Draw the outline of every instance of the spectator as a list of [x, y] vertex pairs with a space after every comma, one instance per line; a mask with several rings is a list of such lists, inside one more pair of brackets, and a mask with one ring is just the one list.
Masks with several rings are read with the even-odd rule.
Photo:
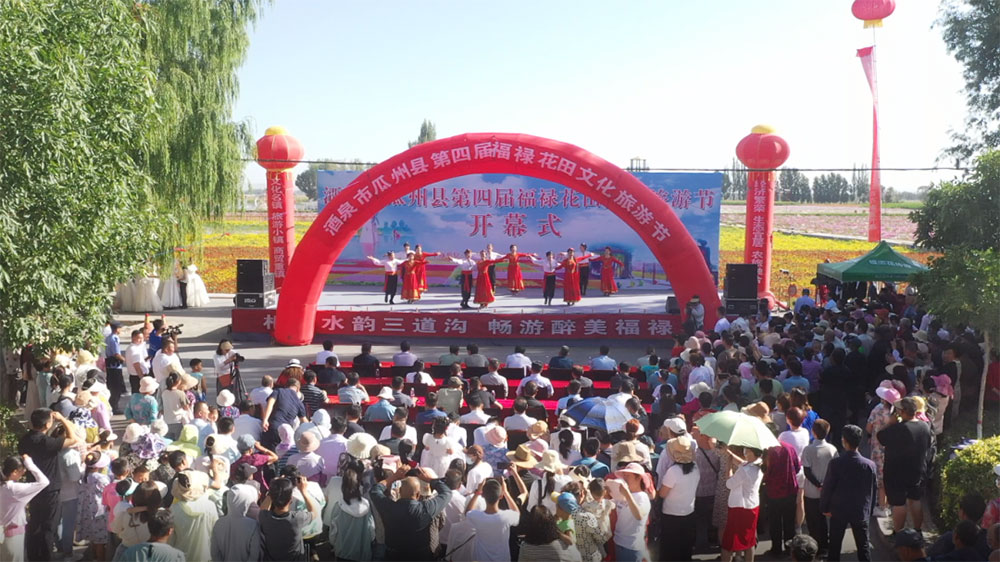
[[[958, 517], [960, 521], [967, 520], [977, 523], [982, 519], [986, 508], [986, 502], [979, 493], [968, 493], [961, 498], [958, 508]], [[955, 550], [953, 531], [946, 531], [927, 549], [926, 554], [929, 558], [934, 559], [950, 554]], [[988, 558], [991, 550], [988, 544], [986, 523], [980, 528], [975, 547], [982, 559]]]
[[810, 441], [809, 431], [802, 426], [804, 416], [801, 409], [794, 407], [786, 411], [786, 419], [789, 429], [780, 433], [778, 437], [779, 442], [786, 443], [793, 447], [798, 457], [801, 458], [803, 452]]
[[544, 408], [544, 406], [536, 397], [538, 393], [538, 387], [534, 381], [531, 381], [518, 388], [522, 395], [522, 399], [524, 399], [528, 408]]
[[390, 403], [397, 408], [411, 408], [414, 406], [413, 399], [408, 395], [403, 392], [405, 380], [402, 376], [395, 376], [391, 382], [393, 398]]
[[341, 404], [361, 404], [369, 401], [369, 396], [367, 391], [360, 383], [360, 379], [357, 373], [351, 372], [347, 374], [346, 382], [346, 386], [343, 386], [338, 389], [338, 397]]
[[560, 347], [558, 354], [550, 358], [548, 366], [553, 369], [571, 369], [574, 365], [568, 356], [569, 354], [570, 348], [564, 345]]
[[599, 355], [591, 359], [590, 366], [592, 370], [599, 370], [612, 371], [616, 369], [617, 363], [614, 359], [609, 356], [610, 347], [606, 345], [602, 345], [599, 349]]
[[226, 561], [230, 560], [249, 561], [260, 560], [262, 547], [260, 529], [257, 519], [248, 515], [251, 506], [257, 507], [258, 493], [250, 486], [234, 486], [226, 495], [226, 513], [218, 519], [212, 530], [211, 539], [211, 560]]
[[596, 458], [600, 449], [600, 440], [593, 438], [584, 440], [581, 446], [581, 452], [582, 458], [573, 464], [587, 467], [590, 471], [591, 476], [595, 478], [604, 478], [611, 471], [607, 464], [601, 462]]
[[416, 384], [422, 384], [428, 386], [436, 386], [436, 383], [429, 373], [423, 371], [425, 366], [423, 362], [417, 359], [412, 365], [414, 370], [406, 375], [405, 380], [407, 383]]
[[[6, 538], [0, 545], [0, 559], [21, 562], [25, 561], [25, 544], [26, 506], [49, 486], [50, 482], [44, 473], [37, 467], [28, 453], [20, 456], [10, 456], [4, 459], [2, 466], [2, 483], [0, 483], [0, 503], [3, 507], [0, 517], [0, 528], [4, 529]], [[31, 473], [32, 481], [28, 483], [18, 482], [27, 473]]]
[[275, 464], [279, 460], [277, 454], [263, 446], [250, 435], [246, 434], [239, 437], [237, 441], [237, 451], [240, 456], [231, 464], [231, 475], [235, 475], [240, 469], [240, 465], [248, 465], [254, 469], [252, 478], [259, 486], [261, 491], [267, 492], [268, 482], [264, 478], [263, 470], [266, 466]]
[[582, 388], [593, 388], [593, 382], [589, 377], [584, 376], [584, 372], [583, 367], [579, 366], [573, 366], [571, 369], [571, 377], [572, 379], [580, 382]]
[[481, 402], [484, 407], [493, 407], [496, 402], [496, 398], [492, 392], [483, 388], [482, 387], [482, 383], [479, 377], [472, 377], [469, 381], [469, 391], [465, 399], [468, 404], [473, 396], [478, 396]]
[[332, 504], [329, 517], [331, 543], [338, 559], [353, 560], [369, 560], [373, 559], [372, 543], [375, 537], [375, 522], [370, 501], [363, 496], [362, 473], [353, 467], [344, 471], [340, 485], [341, 501]]
[[508, 382], [506, 378], [498, 373], [499, 365], [499, 361], [496, 359], [489, 359], [487, 366], [488, 372], [480, 377], [480, 380], [483, 385], [492, 386], [503, 386], [503, 394], [500, 398], [506, 397], [508, 393]]
[[414, 363], [419, 359], [416, 355], [410, 352], [410, 345], [408, 341], [405, 340], [400, 343], [400, 352], [393, 356], [393, 363], [395, 366], [406, 367], [414, 366]]
[[511, 431], [527, 431], [537, 420], [525, 414], [528, 404], [524, 398], [518, 398], [513, 403], [513, 414], [504, 419], [503, 425], [506, 430]]
[[262, 441], [264, 446], [269, 449], [278, 444], [280, 440], [277, 429], [283, 424], [293, 424], [297, 418], [301, 422], [307, 421], [305, 407], [298, 395], [300, 384], [297, 379], [289, 379], [289, 387], [276, 389], [268, 398], [263, 417], [262, 428], [264, 432]]
[[519, 384], [517, 390], [517, 395], [521, 397], [524, 393], [524, 387], [528, 384], [533, 382], [540, 389], [545, 389], [547, 397], [554, 395], [554, 389], [550, 379], [542, 375], [543, 365], [536, 362], [530, 364], [531, 373], [522, 379]]
[[465, 363], [466, 367], [482, 368], [487, 366], [488, 359], [484, 355], [480, 354], [478, 345], [474, 343], [471, 343], [466, 346], [467, 352]]
[[663, 499], [660, 533], [660, 558], [667, 560], [691, 560], [696, 534], [695, 501], [700, 475], [695, 461], [695, 445], [689, 436], [683, 435], [669, 440], [666, 444], [666, 453], [672, 457], [673, 463], [667, 470], [664, 478], [659, 485], [658, 496]]
[[925, 544], [922, 532], [914, 529], [907, 528], [895, 534], [894, 539], [894, 550], [900, 560], [904, 562], [922, 560], [928, 560], [924, 547]]
[[[481, 481], [468, 501], [466, 518], [476, 530], [476, 543], [474, 549], [474, 559], [484, 561], [507, 561], [511, 559], [509, 547], [510, 539], [510, 529], [519, 523], [520, 515], [517, 505], [507, 490], [506, 480], [489, 480]], [[476, 509], [477, 501], [480, 497], [486, 502], [485, 510]], [[507, 509], [500, 509], [500, 500], [506, 500]]]
[[347, 424], [345, 419], [336, 415], [331, 421], [331, 431], [330, 436], [322, 440], [316, 453], [323, 458], [324, 464], [324, 469], [323, 474], [328, 479], [339, 475], [340, 456], [347, 450], [347, 440], [344, 435], [347, 428]]
[[251, 390], [249, 394], [249, 398], [252, 403], [262, 408], [266, 407], [267, 400], [273, 392], [274, 381], [272, 377], [267, 375], [263, 375], [261, 383], [261, 386]]
[[[259, 522], [262, 541], [263, 561], [308, 561], [303, 540], [303, 530], [313, 522], [321, 517], [318, 507], [311, 494], [307, 492], [308, 482], [305, 477], [300, 476], [295, 482], [287, 478], [276, 478], [273, 482], [259, 514]], [[305, 510], [291, 510], [293, 492], [296, 488], [300, 491], [306, 506]]]
[[187, 559], [185, 553], [168, 544], [172, 540], [174, 533], [174, 526], [173, 517], [170, 511], [165, 509], [160, 509], [151, 515], [148, 521], [149, 540], [135, 545], [125, 549], [117, 560], [124, 562], [183, 562]]
[[124, 414], [127, 421], [132, 421], [148, 427], [159, 416], [159, 405], [154, 395], [159, 387], [158, 383], [151, 377], [143, 377], [140, 383], [140, 393], [132, 395], [126, 408]]
[[[408, 439], [414, 444], [418, 441], [416, 428], [411, 425], [407, 425], [407, 422], [409, 415], [407, 410], [402, 408], [397, 408], [393, 417], [393, 422], [403, 422], [405, 429], [404, 439]], [[379, 438], [380, 440], [389, 438], [391, 431], [387, 425], [382, 431]]]
[[415, 422], [418, 426], [424, 424], [429, 424], [436, 418], [443, 417], [447, 417], [447, 413], [437, 408], [437, 393], [431, 391], [425, 398], [425, 403], [424, 410], [417, 414]]
[[170, 540], [170, 544], [182, 552], [187, 560], [211, 560], [211, 532], [218, 519], [219, 511], [215, 503], [207, 494], [210, 483], [208, 475], [202, 472], [191, 470], [186, 470], [178, 473], [173, 482], [171, 491], [174, 501], [170, 508], [176, 528]]
[[361, 353], [353, 358], [352, 363], [354, 367], [374, 367], [376, 368], [380, 366], [380, 361], [375, 356], [371, 354], [372, 346], [371, 342], [363, 342], [360, 349]]
[[317, 371], [317, 382], [322, 385], [328, 385], [330, 386], [343, 384], [346, 380], [346, 376], [343, 372], [339, 370], [339, 359], [335, 356], [326, 357], [325, 363], [322, 364]]
[[131, 335], [130, 346], [125, 350], [125, 369], [129, 376], [130, 393], [135, 394], [139, 393], [139, 384], [141, 377], [145, 376], [150, 374], [150, 364], [142, 330], [132, 330]]
[[450, 366], [456, 363], [460, 364], [462, 360], [459, 354], [460, 350], [460, 346], [453, 344], [449, 346], [449, 353], [441, 355], [438, 360], [438, 364], [444, 366]]
[[484, 412], [484, 406], [481, 398], [479, 394], [475, 394], [470, 396], [467, 401], [470, 411], [460, 417], [460, 423], [463, 424], [483, 425], [489, 420], [490, 416]]
[[798, 534], [789, 542], [789, 553], [793, 562], [814, 562], [817, 558], [819, 548], [816, 540], [807, 535]]
[[449, 424], [447, 417], [438, 417], [433, 420], [430, 432], [424, 434], [422, 441], [424, 449], [420, 464], [433, 470], [434, 474], [443, 474], [447, 471], [452, 459], [459, 451], [459, 446], [446, 434]]
[[578, 559], [580, 555], [572, 545], [568, 544], [560, 538], [561, 534], [552, 511], [544, 506], [537, 506], [527, 514], [526, 531], [524, 541], [521, 545], [519, 559], [521, 561], [540, 561], [544, 560], [567, 561]]
[[390, 433], [388, 438], [379, 441], [379, 444], [385, 446], [389, 451], [391, 455], [399, 455], [399, 443], [405, 438], [407, 427], [404, 421], [393, 421], [388, 428]]
[[762, 451], [745, 446], [742, 457], [731, 448], [727, 448], [727, 454], [731, 456], [730, 462], [738, 463], [738, 467], [731, 477], [724, 483], [729, 491], [728, 504], [728, 512], [722, 539], [722, 562], [730, 562], [735, 552], [747, 552], [747, 561], [753, 558], [752, 552], [757, 543], [757, 525], [759, 510], [759, 488], [763, 479], [761, 464]]
[[514, 352], [506, 357], [505, 364], [507, 368], [523, 368], [525, 369], [532, 366], [532, 361], [525, 354], [525, 348], [519, 345], [514, 347]]
[[814, 424], [812, 429], [813, 441], [804, 448], [801, 458], [805, 481], [804, 486], [804, 511], [810, 537], [815, 539], [820, 557], [826, 557], [829, 543], [829, 536], [828, 523], [822, 512], [820, 505], [821, 489], [831, 460], [838, 456], [836, 448], [826, 440], [830, 425], [826, 420], [817, 420]]
[[770, 551], [773, 556], [780, 557], [784, 554], [783, 549], [785, 542], [795, 536], [796, 501], [798, 494], [797, 476], [801, 468], [798, 452], [792, 445], [779, 441], [779, 446], [768, 448], [765, 472], [763, 481], [768, 502], [768, 515], [772, 545]]
[[820, 508], [822, 513], [829, 518], [830, 531], [828, 560], [839, 561], [843, 537], [847, 526], [850, 525], [857, 545], [859, 560], [865, 561], [870, 560], [870, 548], [868, 540], [868, 522], [873, 513], [877, 490], [877, 471], [874, 463], [860, 455], [857, 450], [860, 445], [862, 437], [862, 428], [852, 425], [843, 427], [842, 436], [843, 453], [838, 457], [830, 460], [822, 486]]
[[[254, 437], [255, 440], [259, 441], [262, 435], [262, 423], [260, 419], [253, 415], [254, 407], [252, 403], [247, 400], [240, 401], [240, 410], [241, 414], [234, 420], [234, 429], [233, 434], [234, 438], [238, 438], [242, 435], [248, 434]], [[196, 417], [193, 423], [199, 427], [199, 442], [200, 446], [204, 446], [204, 440], [201, 436], [203, 431], [212, 429], [212, 424], [203, 418], [200, 420]], [[200, 409], [207, 418], [207, 405], [201, 401], [200, 405], [205, 406]], [[196, 416], [198, 415], [198, 406], [196, 403]]]
[[579, 380], [570, 380], [567, 386], [567, 395], [559, 399], [557, 403], [556, 412], [557, 415], [561, 415], [564, 411], [574, 404], [583, 400], [583, 398], [580, 394], [582, 386]]
[[901, 400], [899, 410], [900, 418], [890, 417], [889, 425], [876, 434], [878, 441], [885, 449], [884, 481], [887, 500], [892, 507], [894, 529], [898, 531], [904, 528], [907, 514], [910, 515], [914, 528], [919, 530], [922, 525], [923, 513], [921, 502], [927, 466], [933, 454], [931, 433], [928, 424], [914, 419], [917, 409], [916, 401], [911, 396]]
[[453, 376], [448, 379], [446, 387], [438, 391], [438, 407], [446, 413], [458, 413], [463, 404], [462, 380], [455, 376]]
[[976, 547], [980, 530], [974, 521], [967, 520], [963, 520], [958, 522], [952, 533], [954, 549], [951, 553], [931, 558], [931, 560], [940, 561], [967, 561], [984, 560]]
[[615, 472], [615, 486], [612, 490], [612, 496], [621, 499], [616, 499], [617, 522], [614, 530], [615, 560], [623, 562], [638, 562], [649, 558], [645, 540], [645, 530], [651, 508], [651, 500], [643, 481], [648, 478], [642, 466], [636, 463], [630, 463], [625, 467]]
[[716, 387], [715, 380], [715, 374], [710, 367], [706, 366], [704, 356], [698, 352], [693, 352], [689, 354], [689, 362], [693, 367], [688, 376], [688, 382], [689, 390], [685, 400], [690, 401], [698, 397], [691, 392], [690, 388], [700, 382], [704, 382], [713, 393]]
[[[704, 435], [699, 432], [695, 437], [695, 461], [698, 467], [699, 477], [695, 500], [695, 526], [698, 537], [695, 542], [697, 547], [710, 546], [714, 547], [718, 545], [719, 532], [713, 521], [713, 513], [716, 500], [716, 492], [720, 477], [719, 473], [722, 468], [720, 462], [719, 449], [716, 445], [715, 440]], [[701, 541], [701, 528], [705, 531], [705, 540]]]
[[333, 351], [334, 347], [334, 342], [328, 339], [323, 341], [322, 344], [323, 349], [317, 353], [314, 363], [316, 366], [326, 365], [328, 358], [338, 358], [337, 354]]
[[358, 404], [350, 404], [345, 412], [345, 416], [347, 425], [347, 429], [344, 434], [346, 438], [350, 438], [352, 435], [360, 433], [365, 433], [364, 429], [360, 424], [362, 412], [362, 407]]
[[364, 420], [368, 422], [387, 422], [392, 421], [396, 409], [391, 403], [394, 397], [392, 389], [388, 387], [382, 387], [379, 393], [376, 397], [378, 401], [370, 406], [364, 414]]
[[[404, 466], [395, 472], [388, 475], [386, 479], [376, 484], [371, 492], [371, 500], [380, 516], [386, 529], [392, 529], [393, 533], [387, 533], [385, 539], [385, 559], [390, 561], [399, 560], [427, 561], [435, 559], [430, 547], [430, 527], [435, 517], [443, 511], [450, 499], [452, 492], [441, 479], [434, 479], [426, 468], [416, 469], [415, 476], [406, 477], [410, 470], [409, 466]], [[437, 495], [426, 499], [420, 500], [420, 481], [426, 482]], [[398, 499], [394, 501], [387, 494], [387, 490], [399, 480]]]

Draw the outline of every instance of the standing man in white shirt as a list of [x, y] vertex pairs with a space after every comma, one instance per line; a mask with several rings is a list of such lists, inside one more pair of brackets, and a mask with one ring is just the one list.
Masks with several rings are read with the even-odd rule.
[[131, 342], [125, 353], [125, 366], [129, 376], [129, 381], [131, 393], [135, 394], [139, 394], [139, 385], [141, 377], [150, 374], [150, 363], [148, 359], [147, 350], [142, 330], [133, 330], [131, 333]]
[[323, 350], [317, 353], [314, 364], [321, 366], [325, 365], [327, 358], [332, 357], [337, 358], [339, 363], [339, 358], [333, 350], [334, 348], [334, 342], [331, 340], [325, 340], [322, 344]]
[[461, 308], [466, 309], [472, 308], [468, 303], [472, 295], [473, 287], [473, 273], [476, 268], [476, 261], [470, 249], [464, 250], [464, 258], [460, 259], [449, 256], [449, 260], [459, 265], [461, 270], [460, 284], [461, 290]]
[[412, 367], [418, 359], [416, 355], [410, 352], [410, 344], [404, 339], [400, 344], [400, 353], [394, 354], [393, 357], [393, 362], [394, 366], [408, 367]]
[[249, 394], [250, 401], [254, 404], [260, 406], [262, 408], [266, 407], [267, 400], [273, 391], [273, 378], [268, 375], [264, 375], [261, 382], [261, 386], [251, 390]]
[[546, 251], [544, 260], [533, 257], [528, 258], [535, 264], [542, 268], [544, 282], [543, 283], [543, 298], [545, 306], [550, 306], [556, 290], [556, 282], [557, 278], [556, 273], [559, 263], [555, 258], [551, 251]]
[[[586, 294], [590, 276], [590, 267], [589, 262], [580, 264], [579, 273], [580, 290], [581, 296], [585, 296]], [[579, 247], [580, 251], [576, 261], [584, 262], [591, 258], [596, 257], [593, 253], [588, 251], [588, 247], [586, 243], [581, 243]]]
[[376, 265], [383, 266], [385, 271], [384, 289], [385, 299], [384, 303], [393, 304], [398, 285], [398, 274], [397, 269], [405, 260], [395, 258], [394, 252], [388, 251], [384, 260], [380, 260], [371, 256], [367, 257]]
[[730, 322], [726, 316], [726, 311], [725, 307], [721, 306], [717, 310], [718, 319], [715, 325], [714, 330], [716, 333], [721, 335], [724, 332], [730, 330], [731, 326]]
[[699, 397], [692, 395], [691, 387], [699, 382], [703, 382], [707, 384], [714, 394], [717, 390], [714, 371], [705, 364], [705, 360], [700, 352], [691, 352], [689, 355], [689, 360], [693, 368], [689, 374], [688, 379], [689, 387], [685, 401], [688, 402]]
[[157, 383], [163, 388], [166, 377], [171, 371], [171, 366], [175, 366], [177, 370], [183, 372], [183, 368], [179, 358], [176, 353], [176, 344], [172, 339], [164, 338], [163, 345], [151, 361], [151, 369]]
[[546, 396], [550, 397], [554, 395], [554, 389], [551, 380], [541, 374], [543, 366], [538, 361], [530, 364], [531, 369], [531, 373], [527, 376], [521, 379], [516, 391], [517, 396], [521, 396], [524, 386], [529, 382], [535, 382], [539, 389], [547, 389], [548, 395]]
[[[504, 255], [494, 251], [493, 243], [488, 243], [485, 250], [487, 260], [497, 260], [503, 257]], [[491, 284], [492, 287], [497, 288], [496, 281], [495, 265], [490, 265], [488, 269], [488, 273]]]
[[514, 353], [507, 356], [505, 363], [506, 367], [511, 368], [527, 368], [532, 366], [532, 360], [525, 355], [525, 348], [519, 345], [514, 347]]

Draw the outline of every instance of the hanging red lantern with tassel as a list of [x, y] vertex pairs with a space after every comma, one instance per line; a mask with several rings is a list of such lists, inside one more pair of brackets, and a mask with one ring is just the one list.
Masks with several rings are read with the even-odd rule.
[[878, 27], [882, 27], [882, 20], [892, 14], [895, 8], [895, 0], [854, 0], [852, 7], [852, 13], [855, 17], [864, 21], [864, 28]]

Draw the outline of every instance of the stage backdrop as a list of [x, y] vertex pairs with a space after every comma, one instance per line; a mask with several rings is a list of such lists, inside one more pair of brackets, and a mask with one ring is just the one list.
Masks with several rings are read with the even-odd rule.
[[[434, 183], [386, 207], [356, 235], [340, 256], [330, 277], [330, 284], [350, 285], [383, 284], [383, 270], [364, 258], [368, 255], [382, 257], [390, 249], [402, 257], [403, 243], [421, 244], [425, 252], [442, 252], [460, 257], [466, 247], [477, 253], [491, 242], [496, 252], [506, 253], [510, 244], [517, 244], [519, 252], [536, 253], [541, 257], [546, 251], [561, 252], [585, 242], [592, 252], [600, 253], [606, 245], [627, 266], [617, 275], [620, 289], [665, 290], [670, 288], [661, 268], [639, 236], [612, 213], [592, 200], [562, 185], [526, 176], [502, 174], [475, 174]], [[640, 172], [633, 174], [670, 204], [691, 235], [701, 247], [710, 269], [717, 278], [722, 174]], [[362, 172], [319, 170], [318, 175], [318, 196], [320, 209]], [[457, 285], [458, 267], [441, 256], [429, 258], [428, 285]], [[521, 266], [527, 286], [540, 286], [541, 269], [529, 263]], [[594, 264], [592, 274], [598, 275], [600, 264]]]

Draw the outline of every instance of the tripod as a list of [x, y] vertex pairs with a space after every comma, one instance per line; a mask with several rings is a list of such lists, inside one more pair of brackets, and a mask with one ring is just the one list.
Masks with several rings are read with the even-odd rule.
[[244, 400], [249, 396], [241, 376], [238, 361], [234, 361], [230, 364], [229, 385], [225, 387], [235, 394], [237, 404], [241, 403]]

